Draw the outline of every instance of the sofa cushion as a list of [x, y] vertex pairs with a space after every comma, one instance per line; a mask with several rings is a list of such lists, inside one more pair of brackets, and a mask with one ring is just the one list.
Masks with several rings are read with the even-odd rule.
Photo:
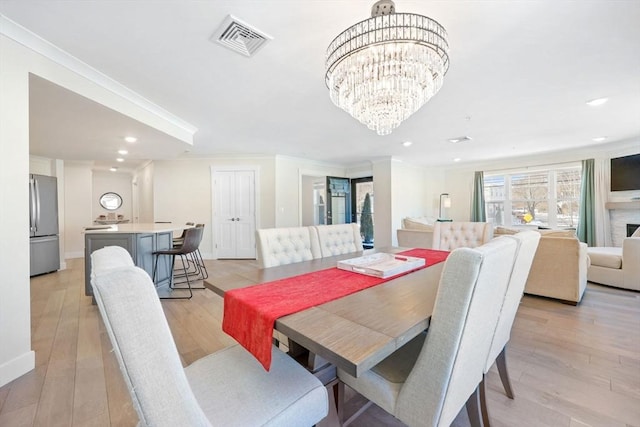
[[588, 250], [588, 254], [590, 258], [591, 265], [609, 268], [618, 269], [622, 268], [622, 248], [614, 247], [590, 247]]
[[403, 228], [407, 229], [420, 230], [433, 231], [433, 222], [428, 220], [428, 219], [423, 217], [415, 218], [408, 217], [403, 219]]

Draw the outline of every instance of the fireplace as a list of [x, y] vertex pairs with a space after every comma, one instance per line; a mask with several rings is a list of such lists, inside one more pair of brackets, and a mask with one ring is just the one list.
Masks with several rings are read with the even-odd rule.
[[638, 227], [640, 227], [640, 224], [631, 224], [627, 223], [626, 226], [626, 236], [629, 237], [633, 234]]

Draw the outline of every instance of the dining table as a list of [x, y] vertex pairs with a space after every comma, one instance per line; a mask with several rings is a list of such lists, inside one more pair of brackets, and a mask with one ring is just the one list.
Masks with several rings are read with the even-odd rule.
[[[435, 301], [444, 261], [412, 272], [340, 298], [327, 302], [278, 318], [275, 322], [274, 329], [282, 333], [297, 345], [309, 351], [310, 369], [320, 372], [328, 366], [333, 369], [328, 372], [334, 372], [337, 367], [356, 377], [370, 369], [428, 328]], [[240, 271], [233, 275], [207, 279], [203, 285], [222, 297], [229, 291], [336, 267], [338, 262], [362, 256], [364, 252], [356, 252], [256, 270]], [[397, 254], [409, 248], [388, 247], [379, 249], [367, 250], [366, 254], [377, 252]]]

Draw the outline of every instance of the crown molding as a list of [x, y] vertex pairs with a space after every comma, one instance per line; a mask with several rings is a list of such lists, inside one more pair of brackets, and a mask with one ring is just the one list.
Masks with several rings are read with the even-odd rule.
[[195, 126], [183, 120], [145, 98], [108, 76], [80, 60], [0, 13], [0, 33], [31, 50], [83, 77], [103, 88], [117, 95], [162, 119], [192, 136], [190, 141], [185, 142], [193, 143], [193, 136], [197, 130]]

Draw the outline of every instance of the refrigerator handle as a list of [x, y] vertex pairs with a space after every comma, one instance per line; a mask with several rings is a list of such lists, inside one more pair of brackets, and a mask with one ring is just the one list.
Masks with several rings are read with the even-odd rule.
[[34, 231], [38, 231], [38, 226], [40, 222], [40, 201], [39, 188], [37, 179], [34, 179], [35, 207], [35, 209]]
[[30, 189], [31, 189], [30, 193], [31, 199], [31, 208], [29, 213], [30, 227], [30, 231], [35, 231], [35, 223], [36, 219], [35, 217], [36, 203], [37, 197], [36, 199], [35, 186], [35, 181], [32, 177], [29, 181]]

